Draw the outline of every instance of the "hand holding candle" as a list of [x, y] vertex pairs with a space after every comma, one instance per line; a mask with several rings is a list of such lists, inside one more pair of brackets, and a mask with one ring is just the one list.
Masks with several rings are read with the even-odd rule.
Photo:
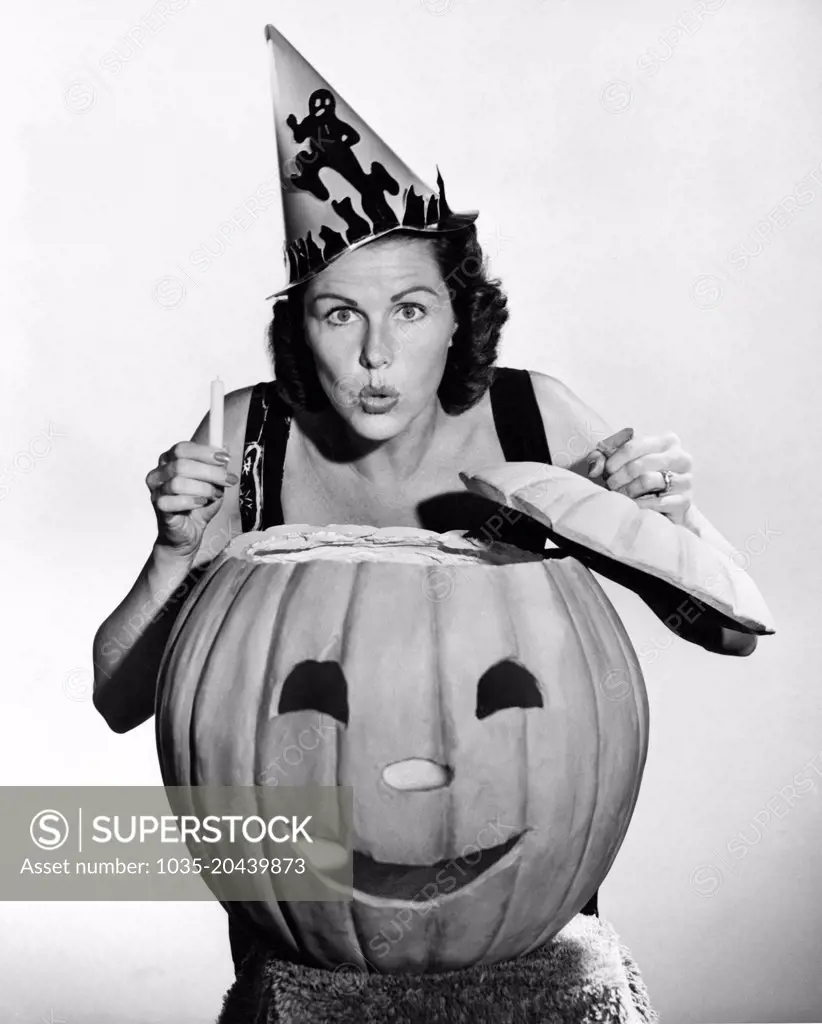
[[209, 418], [209, 446], [219, 448], [223, 448], [224, 420], [224, 400], [225, 392], [224, 383], [219, 377], [211, 381], [211, 396]]
[[[236, 487], [240, 482], [238, 474], [228, 471], [231, 457], [224, 447], [224, 383], [218, 378], [211, 382], [211, 396], [207, 429], [208, 445], [202, 440], [184, 440], [174, 443], [158, 457], [157, 464], [147, 475], [146, 479], [157, 519], [158, 531], [155, 549], [186, 559], [196, 556], [207, 526], [221, 508], [227, 489]], [[202, 437], [199, 427], [195, 437]]]

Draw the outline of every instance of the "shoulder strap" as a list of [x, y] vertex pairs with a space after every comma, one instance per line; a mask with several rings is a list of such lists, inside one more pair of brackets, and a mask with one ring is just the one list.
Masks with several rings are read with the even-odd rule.
[[551, 458], [541, 415], [528, 370], [503, 367], [496, 367], [490, 390], [490, 396], [494, 421], [501, 447], [507, 461], [530, 461], [551, 464]]
[[281, 491], [285, 454], [291, 419], [291, 411], [279, 396], [276, 381], [258, 382], [253, 388], [249, 404], [240, 480], [240, 506], [242, 532], [265, 529], [283, 522]]

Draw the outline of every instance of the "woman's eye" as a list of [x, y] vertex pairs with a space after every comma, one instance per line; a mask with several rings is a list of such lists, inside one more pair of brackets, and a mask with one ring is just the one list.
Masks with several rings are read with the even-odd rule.
[[408, 303], [399, 307], [399, 315], [401, 319], [407, 322], [412, 322], [419, 319], [426, 314], [423, 307], [416, 304]]
[[330, 311], [325, 318], [329, 323], [336, 326], [340, 326], [348, 324], [352, 322], [353, 310], [346, 307], [338, 307]]

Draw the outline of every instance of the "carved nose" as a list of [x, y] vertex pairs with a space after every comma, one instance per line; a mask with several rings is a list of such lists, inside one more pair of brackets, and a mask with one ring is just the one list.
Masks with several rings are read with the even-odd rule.
[[449, 768], [429, 759], [419, 758], [410, 758], [387, 765], [383, 771], [383, 780], [388, 786], [401, 791], [421, 791], [441, 788], [449, 784], [453, 773]]

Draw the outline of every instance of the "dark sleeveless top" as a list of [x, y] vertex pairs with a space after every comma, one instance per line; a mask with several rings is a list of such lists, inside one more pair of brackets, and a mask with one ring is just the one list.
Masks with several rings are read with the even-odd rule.
[[[260, 382], [254, 386], [250, 400], [242, 462], [239, 497], [242, 531], [262, 530], [283, 523], [281, 491], [285, 453], [292, 413], [278, 391], [276, 382]], [[490, 393], [493, 418], [499, 441], [506, 461], [531, 461], [552, 464], [539, 408], [527, 370], [495, 367]], [[419, 510], [424, 527], [442, 532], [447, 529], [481, 529], [498, 507], [494, 503], [467, 492], [450, 500], [432, 501], [429, 508]], [[494, 537], [530, 550], [543, 551], [545, 535], [541, 528], [525, 515], [511, 522], [506, 517], [498, 516], [501, 525], [495, 529]], [[255, 935], [229, 912], [229, 935], [235, 967], [237, 972]], [[598, 893], [594, 893], [580, 913], [598, 916]]]
[[[259, 382], [253, 389], [249, 406], [240, 480], [239, 500], [242, 531], [261, 530], [283, 523], [281, 491], [285, 453], [292, 413], [279, 393], [275, 382]], [[490, 396], [495, 427], [506, 461], [530, 461], [551, 463], [551, 457], [528, 371], [495, 367]], [[424, 528], [442, 532], [448, 529], [474, 530], [482, 528], [500, 506], [467, 491], [423, 503], [418, 510]], [[514, 525], [505, 518], [499, 526], [494, 525], [494, 538], [505, 540], [531, 550], [543, 551], [545, 533], [522, 515]]]

